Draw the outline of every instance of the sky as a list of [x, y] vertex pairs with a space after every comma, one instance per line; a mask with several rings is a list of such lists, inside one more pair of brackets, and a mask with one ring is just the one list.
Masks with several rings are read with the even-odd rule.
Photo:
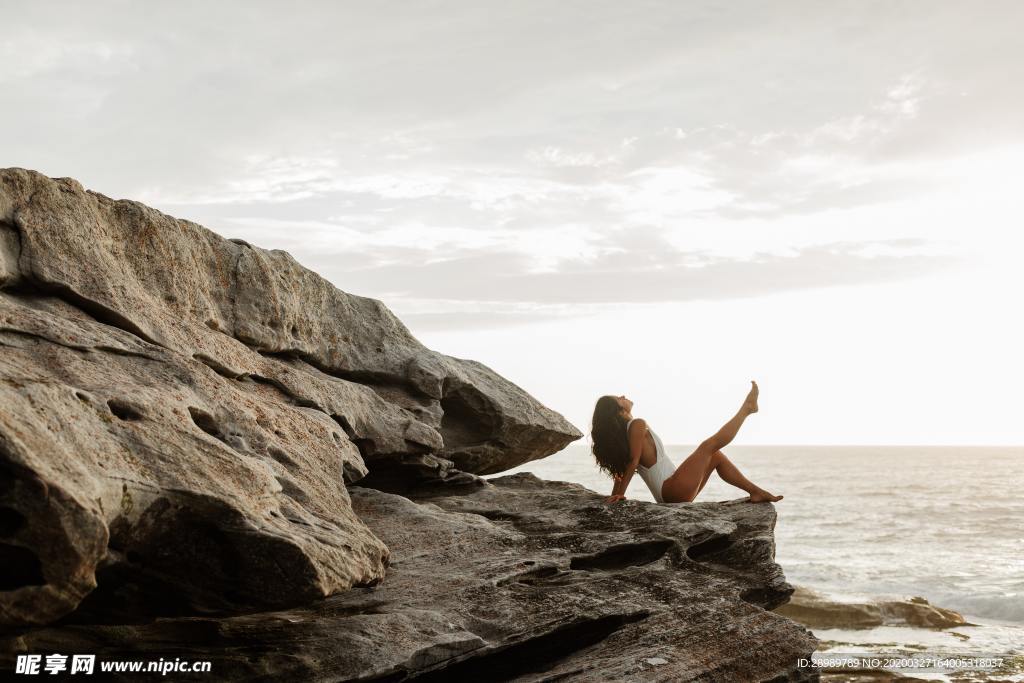
[[431, 349], [486, 363], [587, 432], [595, 400], [604, 393], [624, 394], [666, 443], [698, 443], [734, 413], [754, 378], [762, 389], [761, 412], [745, 423], [739, 444], [1024, 444], [1022, 268], [1024, 201], [1024, 3], [885, 0], [881, 2], [307, 2], [43, 3], [0, 0], [0, 163], [73, 178], [110, 197], [133, 199], [266, 248], [284, 249], [345, 291], [381, 299]]

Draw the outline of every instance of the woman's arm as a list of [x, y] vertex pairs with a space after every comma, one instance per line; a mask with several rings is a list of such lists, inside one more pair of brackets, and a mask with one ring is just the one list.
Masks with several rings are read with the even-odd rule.
[[647, 428], [646, 423], [642, 418], [637, 418], [630, 425], [628, 437], [630, 453], [630, 459], [623, 474], [616, 477], [611, 496], [605, 502], [612, 502], [625, 498], [625, 492], [634, 473], [639, 463]]
[[624, 483], [623, 475], [614, 475], [614, 484], [613, 489], [611, 495], [614, 496], [622, 495], [625, 493], [626, 487]]

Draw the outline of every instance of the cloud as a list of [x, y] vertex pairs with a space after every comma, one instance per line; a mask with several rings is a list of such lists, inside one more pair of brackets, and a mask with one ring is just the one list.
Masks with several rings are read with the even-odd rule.
[[160, 205], [288, 203], [330, 197], [352, 210], [338, 216], [350, 222], [372, 222], [371, 211], [397, 212], [488, 229], [501, 225], [536, 226], [573, 219], [570, 208], [581, 209], [575, 219], [611, 225], [656, 224], [667, 226], [689, 217], [715, 217], [727, 220], [776, 217], [883, 203], [936, 192], [949, 185], [934, 159], [886, 158], [877, 152], [904, 133], [941, 90], [915, 71], [878, 83], [861, 112], [828, 118], [809, 127], [765, 131], [723, 122], [684, 129], [670, 126], [608, 141], [528, 147], [519, 159], [502, 157], [504, 140], [494, 142], [492, 165], [471, 166], [460, 160], [435, 158], [441, 146], [419, 133], [413, 135], [392, 131], [373, 140], [380, 151], [358, 171], [332, 155], [286, 157], [249, 154], [235, 178], [175, 193], [159, 188], [148, 188], [141, 197]]
[[[481, 300], [547, 306], [745, 296], [797, 288], [893, 280], [947, 265], [948, 259], [914, 246], [872, 257], [852, 246], [868, 240], [849, 215], [857, 209], [927, 200], [964, 182], [951, 168], [967, 152], [1022, 142], [1024, 47], [1018, 35], [1024, 3], [927, 4], [912, 12], [892, 4], [653, 2], [626, 9], [617, 1], [569, 2], [369, 4], [310, 2], [302, 13], [275, 3], [164, 3], [154, 6], [120, 2], [22, 4], [7, 11], [1, 44], [0, 139], [5, 164], [35, 168], [54, 176], [72, 176], [108, 196], [133, 198], [265, 246], [286, 249], [348, 290], [405, 302], [415, 294], [466, 303], [470, 290]], [[891, 237], [926, 234], [929, 227], [894, 222]], [[487, 323], [526, 318], [525, 310], [499, 311]], [[416, 315], [464, 315], [458, 311], [417, 309]], [[819, 217], [812, 240], [803, 226], [806, 217]]]
[[561, 311], [545, 311], [541, 310], [529, 312], [521, 311], [458, 311], [415, 313], [405, 312], [398, 308], [394, 308], [405, 325], [415, 332], [437, 331], [474, 330], [507, 327], [513, 327], [532, 323], [557, 321], [580, 316], [581, 311], [571, 312], [567, 314]]
[[344, 290], [382, 298], [414, 331], [494, 328], [587, 316], [625, 305], [650, 305], [662, 303], [761, 297], [784, 292], [829, 287], [884, 283], [910, 279], [958, 265], [961, 260], [938, 245], [918, 239], [823, 243], [780, 253], [755, 252], [750, 258], [725, 258], [702, 252], [677, 251], [653, 230], [627, 231], [605, 242], [600, 257], [561, 263], [558, 269], [539, 273], [530, 257], [520, 252], [497, 250], [458, 250], [441, 259], [436, 249], [382, 248], [359, 253], [311, 255], [304, 261]]
[[[584, 12], [574, 4], [529, 3], [471, 5], [442, 2], [425, 6], [312, 2], [303, 13], [273, 4], [221, 2], [197, 18], [195, 2], [166, 3], [155, 9], [122, 2], [64, 3], [59, 11], [29, 3], [8, 10], [0, 49], [5, 65], [0, 114], [3, 130], [23, 132], [3, 140], [9, 163], [76, 177], [110, 195], [133, 196], [156, 186], [171, 195], [224, 190], [250, 180], [252, 158], [330, 159], [340, 175], [395, 175], [405, 164], [429, 161], [431, 176], [459, 166], [512, 177], [531, 174], [521, 164], [541, 165], [557, 179], [593, 179], [597, 172], [632, 172], [658, 158], [692, 168], [695, 154], [720, 155], [723, 191], [742, 189], [742, 169], [763, 169], [753, 154], [730, 158], [724, 140], [700, 133], [722, 125], [763, 142], [777, 135], [864, 138], [872, 136], [877, 107], [887, 103], [893, 116], [916, 114], [916, 125], [870, 153], [898, 155], [1004, 134], [1019, 134], [1021, 45], [1013, 29], [1024, 14], [1019, 3], [988, 3], [985, 10], [944, 4], [916, 14], [894, 6], [839, 3], [808, 9], [806, 3], [753, 4], [651, 3], [625, 13], [619, 2], [590, 2]], [[675, 146], [653, 133], [671, 130]], [[957, 44], [957, 51], [936, 51], [943, 44]]]
[[[545, 305], [673, 302], [762, 296], [789, 290], [892, 281], [914, 277], [957, 262], [954, 256], [928, 249], [928, 244], [918, 240], [826, 243], [777, 253], [760, 252], [748, 259], [718, 257], [705, 253], [680, 252], [652, 235], [634, 238], [626, 232], [608, 242], [601, 256], [583, 261], [562, 261], [557, 270], [537, 273], [529, 256], [518, 252], [485, 250], [457, 253], [438, 260], [436, 250], [403, 249], [401, 259], [388, 259], [380, 250], [347, 260], [346, 267], [332, 267], [330, 256], [317, 264], [340, 288], [358, 292], [374, 292], [374, 296], [397, 300], [408, 297], [469, 302], [490, 302]], [[355, 260], [383, 262], [381, 266], [353, 267]]]

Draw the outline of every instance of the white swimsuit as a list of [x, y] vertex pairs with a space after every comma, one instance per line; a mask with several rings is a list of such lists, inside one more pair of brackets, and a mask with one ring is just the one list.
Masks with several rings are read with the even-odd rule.
[[[638, 464], [637, 471], [647, 485], [658, 503], [663, 503], [662, 490], [662, 485], [675, 471], [675, 467], [668, 458], [662, 442], [655, 432], [648, 426], [648, 430], [653, 438], [656, 448], [656, 462], [650, 469]], [[626, 428], [628, 436], [629, 425], [636, 417], [627, 422]]]

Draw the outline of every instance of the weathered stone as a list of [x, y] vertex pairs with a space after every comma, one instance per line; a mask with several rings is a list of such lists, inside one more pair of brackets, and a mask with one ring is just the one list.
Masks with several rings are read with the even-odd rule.
[[400, 681], [784, 681], [815, 680], [815, 672], [796, 667], [818, 644], [808, 630], [770, 611], [792, 593], [773, 557], [774, 506], [741, 501], [669, 505], [629, 501], [605, 506], [602, 496], [574, 484], [542, 481], [528, 473], [485, 480], [424, 485], [401, 496], [358, 486], [350, 489], [354, 511], [392, 551], [386, 580], [372, 587], [356, 588], [304, 607], [213, 620], [201, 617], [164, 619], [136, 626], [97, 626], [36, 629], [6, 648], [41, 653], [58, 646], [70, 651], [151, 653], [212, 661], [217, 680]]
[[913, 597], [905, 600], [843, 601], [832, 600], [808, 588], [800, 587], [795, 590], [790, 602], [777, 608], [777, 612], [812, 628], [829, 629], [865, 629], [885, 625], [901, 625], [906, 624], [918, 627], [939, 629], [969, 625], [960, 613], [932, 605], [923, 597]]
[[226, 240], [196, 224], [172, 218], [138, 203], [87, 192], [73, 179], [51, 179], [23, 169], [0, 169], [0, 561], [6, 568], [0, 587], [0, 624], [45, 624], [77, 609], [74, 619], [137, 619], [172, 613], [221, 613], [301, 603], [383, 578], [388, 550], [352, 513], [345, 484], [363, 478], [376, 461], [381, 464], [377, 480], [459, 476], [452, 463], [480, 472], [500, 470], [555, 451], [581, 435], [567, 421], [479, 363], [451, 358], [424, 348], [380, 301], [343, 293], [286, 254]]
[[[422, 426], [417, 436], [430, 442], [424, 445], [453, 461], [461, 470], [484, 474], [498, 472], [557, 451], [582, 434], [563, 418], [479, 362], [454, 358], [426, 349], [380, 301], [342, 292], [318, 275], [300, 266], [286, 251], [258, 249], [240, 240], [227, 240], [192, 222], [176, 219], [134, 201], [112, 199], [84, 190], [74, 179], [53, 179], [21, 168], [0, 170], [0, 223], [6, 223], [2, 265], [16, 257], [19, 278], [25, 286], [61, 297], [102, 321], [181, 354], [201, 359], [229, 375], [254, 374], [254, 353], [301, 360], [328, 375], [367, 385], [400, 386], [417, 396], [425, 408], [419, 415], [405, 411], [408, 419], [420, 422], [445, 436], [443, 445]], [[394, 453], [392, 444], [375, 452]]]
[[140, 340], [127, 332], [94, 322], [58, 298], [0, 293], [0, 467], [4, 472], [0, 509], [19, 523], [4, 536], [8, 553], [19, 553], [20, 581], [11, 581], [0, 594], [0, 616], [5, 623], [46, 623], [71, 611], [94, 586], [93, 572], [110, 549], [102, 574], [134, 576], [134, 582], [159, 587], [160, 600], [134, 606], [121, 603], [117, 579], [89, 598], [104, 610], [137, 608], [143, 614], [225, 610], [294, 604], [383, 578], [387, 550], [352, 513], [343, 479], [358, 479], [367, 471], [358, 450], [325, 412], [296, 406], [275, 385], [253, 380], [228, 380], [196, 360]]
[[774, 559], [774, 506], [741, 502], [664, 505], [627, 501], [608, 507], [594, 491], [523, 474], [486, 481], [480, 477], [550, 454], [582, 435], [561, 417], [482, 364], [438, 354], [422, 346], [381, 302], [341, 292], [282, 252], [266, 251], [138, 204], [84, 191], [77, 182], [11, 168], [0, 172], [0, 629], [0, 671], [20, 652], [93, 652], [103, 660], [135, 656], [212, 660], [216, 680], [814, 681], [797, 663], [817, 642], [804, 628], [772, 611], [792, 593]]

